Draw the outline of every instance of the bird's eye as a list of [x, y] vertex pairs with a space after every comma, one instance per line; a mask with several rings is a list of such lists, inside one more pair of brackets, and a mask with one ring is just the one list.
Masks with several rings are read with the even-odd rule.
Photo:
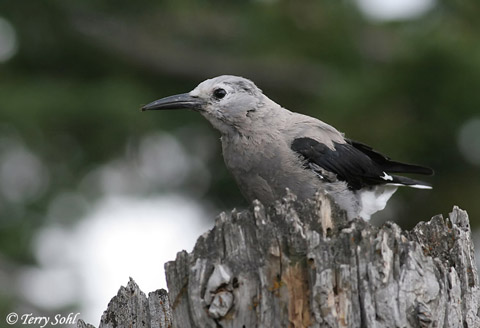
[[220, 99], [224, 98], [227, 92], [223, 89], [221, 88], [219, 88], [214, 90], [213, 94], [215, 98]]

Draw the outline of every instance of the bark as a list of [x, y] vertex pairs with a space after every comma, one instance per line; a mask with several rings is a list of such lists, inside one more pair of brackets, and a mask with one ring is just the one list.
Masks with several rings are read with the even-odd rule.
[[169, 298], [164, 291], [150, 293], [148, 301], [132, 280], [110, 303], [108, 309], [102, 317], [101, 327], [384, 327], [480, 327], [479, 307], [480, 303], [480, 292], [470, 228], [467, 213], [456, 206], [446, 220], [439, 214], [427, 222], [421, 222], [411, 231], [404, 231], [396, 224], [389, 222], [378, 228], [361, 220], [347, 221], [345, 215], [322, 194], [316, 200], [303, 203], [294, 202], [294, 195], [290, 195], [267, 211], [259, 202], [254, 203], [251, 210], [222, 214], [218, 217], [212, 230], [200, 237], [191, 253], [179, 252], [175, 261], [165, 264]]

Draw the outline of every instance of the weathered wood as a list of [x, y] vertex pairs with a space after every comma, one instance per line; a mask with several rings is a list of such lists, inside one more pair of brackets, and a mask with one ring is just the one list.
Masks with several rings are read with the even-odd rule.
[[[178, 252], [176, 260], [165, 264], [173, 327], [440, 327], [480, 327], [480, 290], [467, 212], [455, 207], [447, 220], [437, 215], [428, 222], [421, 222], [410, 232], [402, 231], [398, 225], [389, 222], [379, 228], [361, 220], [347, 221], [345, 215], [322, 194], [315, 201], [296, 203], [292, 194], [267, 211], [260, 203], [254, 203], [251, 210], [220, 215], [216, 220], [214, 228], [199, 238], [193, 252]], [[154, 318], [142, 315], [146, 312], [145, 299], [122, 294], [122, 288], [103, 316], [101, 327], [139, 327], [139, 317], [146, 318], [144, 327], [150, 327]], [[162, 307], [155, 315], [164, 318], [169, 317], [170, 313], [167, 307]], [[142, 295], [137, 286], [133, 294]]]
[[[103, 314], [100, 323], [99, 328], [115, 328], [119, 327], [132, 328], [148, 327], [155, 328], [168, 328], [172, 327], [171, 320], [171, 316], [169, 300], [167, 291], [161, 289], [149, 293], [148, 297], [141, 291], [136, 283], [131, 278], [126, 287], [121, 287], [115, 297], [109, 302], [107, 310]], [[77, 324], [77, 328], [95, 328], [91, 325], [87, 324], [80, 319]]]

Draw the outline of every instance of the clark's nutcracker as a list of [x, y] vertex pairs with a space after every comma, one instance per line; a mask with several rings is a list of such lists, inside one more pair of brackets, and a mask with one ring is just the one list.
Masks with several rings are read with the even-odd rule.
[[390, 173], [411, 173], [429, 175], [434, 174], [432, 169], [420, 166], [395, 162], [364, 144], [347, 138], [333, 127], [315, 118], [289, 111], [268, 98], [252, 81], [237, 76], [223, 75], [203, 82], [190, 92], [160, 99], [142, 107], [142, 110], [191, 109], [200, 113], [220, 132], [225, 163], [233, 175], [245, 197], [250, 201], [257, 199], [268, 205], [283, 196], [287, 187], [300, 199], [312, 198], [317, 191], [323, 191], [331, 195], [337, 204], [346, 211], [349, 218], [359, 217], [368, 220], [372, 214], [384, 208], [388, 200], [400, 185], [423, 189], [432, 189], [429, 185], [423, 182]]

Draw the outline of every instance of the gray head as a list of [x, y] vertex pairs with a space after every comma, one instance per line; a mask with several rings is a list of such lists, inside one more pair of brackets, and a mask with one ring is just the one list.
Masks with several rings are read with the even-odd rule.
[[268, 98], [264, 96], [261, 90], [250, 80], [240, 77], [228, 75], [223, 75], [202, 82], [194, 89], [191, 92], [172, 96], [160, 99], [142, 107], [142, 110], [185, 109], [191, 109], [199, 112], [210, 121], [213, 126], [225, 134], [249, 125], [255, 120]]

